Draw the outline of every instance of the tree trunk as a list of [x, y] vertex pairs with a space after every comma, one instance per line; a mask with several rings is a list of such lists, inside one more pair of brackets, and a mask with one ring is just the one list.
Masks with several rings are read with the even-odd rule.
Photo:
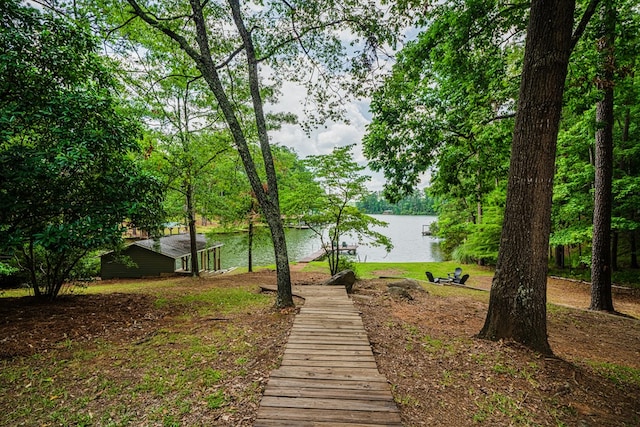
[[267, 180], [266, 190], [261, 184], [259, 191], [254, 187], [253, 189], [257, 196], [271, 232], [276, 261], [277, 279], [277, 299], [276, 306], [281, 307], [287, 307], [294, 306], [291, 285], [290, 269], [283, 223], [280, 210], [278, 193], [277, 178], [269, 141], [267, 128], [259, 86], [258, 64], [251, 35], [247, 29], [241, 14], [239, 0], [229, 0], [229, 4], [232, 10], [233, 19], [243, 41], [247, 60], [250, 93], [252, 98], [255, 121]]
[[187, 207], [186, 208], [188, 227], [190, 239], [191, 269], [191, 277], [199, 277], [199, 266], [198, 259], [197, 240], [196, 221], [195, 217], [194, 194], [193, 185], [188, 181], [184, 183], [186, 198]]
[[555, 248], [555, 266], [561, 269], [564, 268], [564, 246], [562, 245], [557, 245]]
[[619, 234], [617, 231], [613, 231], [611, 235], [611, 260], [612, 272], [618, 270], [618, 254], [619, 238]]
[[333, 262], [331, 266], [330, 264], [330, 271], [332, 276], [338, 273], [339, 272], [339, 268], [340, 250], [339, 243], [336, 239], [335, 243], [335, 247], [332, 242], [332, 247], [333, 251], [332, 251], [331, 255]]
[[631, 254], [630, 267], [635, 269], [639, 268], [637, 253], [636, 234], [634, 230], [630, 231], [630, 248]]
[[32, 288], [34, 292], [34, 296], [38, 299], [42, 297], [41, 291], [38, 283], [37, 274], [37, 270], [35, 257], [34, 250], [34, 238], [30, 236], [30, 240], [28, 246], [28, 252], [23, 249], [23, 253], [25, 257], [27, 265], [27, 269], [29, 273], [30, 281]]
[[199, 49], [194, 49], [185, 38], [159, 21], [152, 14], [145, 12], [135, 0], [127, 0], [133, 9], [134, 13], [148, 24], [175, 41], [186, 54], [194, 60], [196, 66], [216, 98], [234, 141], [253, 191], [255, 193], [271, 232], [276, 260], [278, 293], [276, 304], [279, 308], [294, 306], [291, 288], [291, 281], [285, 235], [279, 207], [276, 173], [271, 153], [259, 84], [258, 65], [251, 35], [242, 18], [239, 0], [228, 0], [234, 22], [242, 40], [248, 68], [248, 78], [253, 105], [254, 116], [268, 184], [267, 189], [263, 188], [255, 163], [252, 158], [247, 139], [240, 121], [236, 115], [236, 108], [227, 93], [218, 73], [218, 68], [212, 56], [207, 23], [203, 11], [205, 4], [198, 0], [190, 0], [192, 12], [191, 18], [195, 26], [195, 39]]
[[[638, 260], [637, 256], [636, 239], [636, 232], [633, 230], [629, 230], [630, 256], [630, 267], [635, 269], [639, 268]], [[626, 107], [624, 117], [624, 123], [622, 128], [621, 145], [626, 146], [629, 139], [629, 134], [631, 119], [631, 109], [628, 107]], [[625, 165], [621, 165], [620, 168], [626, 171]], [[631, 220], [636, 220], [635, 215], [632, 215]], [[634, 75], [632, 70], [631, 75], [632, 79]]]
[[252, 272], [253, 271], [252, 264], [252, 258], [253, 240], [254, 234], [253, 213], [253, 209], [252, 209], [249, 214], [248, 229], [248, 272]]
[[280, 308], [290, 307], [294, 306], [291, 285], [291, 280], [287, 250], [286, 241], [283, 224], [279, 212], [277, 208], [277, 214], [272, 211], [269, 215], [263, 207], [264, 214], [270, 229], [276, 261], [277, 285], [278, 290], [276, 300], [276, 306]]
[[611, 288], [611, 224], [612, 202], [613, 150], [613, 122], [614, 118], [613, 109], [614, 102], [613, 83], [615, 62], [614, 57], [614, 38], [616, 14], [614, 5], [610, 2], [602, 2], [602, 32], [599, 44], [601, 60], [601, 67], [598, 79], [598, 85], [603, 93], [603, 98], [597, 103], [596, 112], [595, 173], [595, 193], [593, 223], [593, 232], [591, 278], [591, 297], [590, 310], [614, 311]]
[[575, 5], [574, 0], [532, 0], [513, 139], [504, 220], [495, 277], [492, 284], [488, 314], [479, 336], [488, 340], [512, 339], [544, 354], [552, 354], [547, 338], [546, 307], [547, 253], [551, 222], [551, 207], [556, 148], [563, 93], [572, 41], [573, 16]]

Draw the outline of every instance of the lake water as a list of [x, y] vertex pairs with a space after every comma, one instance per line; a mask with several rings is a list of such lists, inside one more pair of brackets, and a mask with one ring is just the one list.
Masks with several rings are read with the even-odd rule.
[[[355, 258], [358, 262], [429, 262], [442, 260], [438, 239], [422, 235], [422, 227], [436, 221], [437, 217], [433, 216], [375, 215], [370, 215], [375, 218], [388, 223], [388, 227], [376, 227], [376, 230], [390, 238], [394, 246], [391, 252], [386, 253], [384, 248], [369, 246], [366, 241], [358, 242], [346, 236], [341, 240], [351, 244], [359, 244]], [[224, 243], [222, 250], [222, 269], [237, 266], [247, 266], [247, 233], [234, 233], [232, 234], [217, 234], [213, 236], [213, 240]], [[297, 229], [286, 229], [286, 233], [288, 253], [291, 261], [296, 261], [320, 249], [320, 240], [311, 230]], [[274, 257], [268, 229], [264, 229], [254, 239], [253, 266], [275, 264]]]

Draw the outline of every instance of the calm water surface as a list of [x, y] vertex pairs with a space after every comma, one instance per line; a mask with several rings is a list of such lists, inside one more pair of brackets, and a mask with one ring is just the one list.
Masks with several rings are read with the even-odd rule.
[[[388, 223], [386, 228], [378, 227], [374, 229], [389, 237], [395, 247], [387, 254], [383, 248], [370, 246], [366, 241], [357, 242], [346, 235], [342, 240], [350, 244], [359, 244], [355, 259], [361, 262], [429, 262], [442, 260], [438, 239], [428, 236], [422, 236], [422, 227], [436, 221], [437, 216], [370, 215], [375, 218]], [[222, 267], [247, 266], [247, 234], [215, 234], [212, 240], [224, 243], [222, 250]], [[286, 229], [286, 235], [289, 258], [293, 261], [304, 257], [320, 249], [320, 239], [310, 230]], [[275, 264], [270, 237], [268, 230], [264, 230], [254, 239], [253, 266]]]

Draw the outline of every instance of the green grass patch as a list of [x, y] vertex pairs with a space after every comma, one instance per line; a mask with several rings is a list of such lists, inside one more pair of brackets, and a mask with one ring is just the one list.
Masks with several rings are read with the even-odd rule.
[[499, 362], [495, 364], [494, 364], [492, 370], [493, 368], [493, 371], [499, 374], [505, 374], [511, 376], [516, 376], [517, 371], [518, 372], [517, 368]]
[[477, 276], [483, 276], [492, 277], [494, 273], [488, 268], [475, 265], [465, 265], [452, 261], [445, 262], [405, 263], [386, 263], [382, 262], [362, 263], [357, 263], [357, 268], [360, 275], [363, 279], [380, 277], [380, 272], [390, 272], [393, 274], [384, 274], [405, 278], [409, 278], [426, 281], [427, 279], [425, 272], [430, 271], [436, 277], [447, 277], [447, 273], [452, 273], [456, 267], [461, 267], [464, 274], [468, 274], [472, 277]]
[[[184, 277], [173, 277], [162, 279], [135, 279], [104, 283], [101, 281], [97, 281], [79, 286], [70, 286], [69, 291], [75, 294], [94, 294], [117, 293], [145, 293], [162, 294], [171, 289], [189, 282], [194, 279]], [[14, 289], [7, 290], [0, 294], [0, 297], [17, 297], [32, 296], [34, 292], [29, 288]]]
[[209, 395], [206, 399], [208, 408], [211, 409], [217, 409], [223, 406], [226, 402], [226, 398], [223, 391], [219, 390], [214, 393]]
[[[612, 284], [634, 288], [640, 288], [640, 275], [638, 275], [637, 269], [630, 268], [627, 266], [622, 266], [612, 272]], [[555, 276], [591, 282], [591, 270], [588, 268], [568, 268], [560, 269], [550, 264], [548, 275]]]
[[268, 296], [261, 294], [250, 292], [242, 288], [235, 288], [217, 289], [208, 290], [203, 292], [184, 295], [176, 300], [180, 303], [194, 305], [198, 305], [200, 314], [205, 314], [211, 311], [218, 311], [224, 313], [246, 308], [258, 306], [265, 306], [269, 304], [272, 299]]
[[33, 356], [0, 360], [0, 402], [6, 410], [0, 412], [0, 425], [100, 425], [109, 426], [146, 425], [185, 425], [184, 419], [197, 409], [201, 410], [206, 405], [210, 419], [203, 425], [213, 425], [215, 417], [234, 410], [231, 404], [241, 397], [256, 394], [259, 401], [259, 385], [248, 390], [236, 388], [234, 379], [247, 375], [248, 368], [262, 350], [259, 333], [232, 321], [204, 320], [193, 315], [220, 314], [225, 318], [234, 319], [254, 312], [263, 314], [261, 308], [273, 305], [273, 296], [255, 293], [255, 287], [235, 288], [212, 288], [207, 282], [185, 278], [170, 278], [165, 280], [123, 282], [98, 286], [88, 292], [142, 292], [156, 296], [155, 303], [156, 308], [171, 308], [174, 317], [142, 339], [121, 343], [99, 339], [88, 342], [64, 340], [54, 347]]
[[330, 270], [327, 262], [325, 261], [312, 261], [314, 262], [306, 263], [306, 264], [302, 270], [302, 271], [306, 272], [323, 273], [329, 274]]
[[501, 417], [507, 417], [510, 421], [510, 425], [520, 425], [524, 426], [537, 425], [531, 422], [533, 418], [532, 414], [525, 410], [519, 402], [511, 396], [497, 392], [476, 401], [478, 411], [474, 414], [473, 419], [474, 423], [483, 423], [495, 419], [496, 416]]
[[547, 302], [547, 313], [549, 314], [560, 315], [570, 313], [572, 312], [572, 309], [565, 306], [562, 306]]
[[394, 396], [394, 399], [397, 404], [408, 407], [420, 407], [421, 405], [420, 400], [408, 394], [406, 394], [402, 395]]
[[455, 383], [455, 379], [453, 373], [449, 370], [443, 370], [442, 373], [442, 379], [440, 380], [440, 384], [445, 387], [449, 387]]
[[537, 376], [539, 369], [538, 365], [534, 362], [530, 362], [525, 366], [519, 368], [507, 362], [501, 361], [497, 361], [492, 365], [492, 369], [495, 373], [515, 378], [521, 378], [527, 381], [533, 388], [537, 388], [539, 384], [537, 380]]
[[610, 380], [617, 385], [622, 387], [630, 385], [640, 387], [640, 369], [604, 362], [590, 362], [587, 363], [597, 372]]
[[427, 335], [422, 338], [423, 345], [426, 350], [430, 352], [435, 352], [441, 350], [445, 345], [444, 341], [440, 339], [434, 338]]
[[[447, 273], [452, 273], [456, 267], [462, 267], [464, 274], [469, 274], [471, 278], [484, 277], [493, 277], [494, 273], [490, 268], [473, 265], [466, 265], [451, 261], [444, 262], [431, 262], [421, 263], [417, 262], [407, 263], [388, 263], [382, 262], [356, 263], [357, 276], [362, 279], [373, 279], [381, 276], [399, 278], [410, 278], [420, 281], [423, 287], [435, 296], [447, 297], [452, 296], [467, 296], [480, 301], [488, 301], [488, 293], [456, 286], [442, 286], [434, 284], [428, 282], [425, 272], [430, 271], [437, 277], [447, 277]], [[328, 263], [321, 261], [316, 261], [308, 264], [303, 271], [329, 273]]]

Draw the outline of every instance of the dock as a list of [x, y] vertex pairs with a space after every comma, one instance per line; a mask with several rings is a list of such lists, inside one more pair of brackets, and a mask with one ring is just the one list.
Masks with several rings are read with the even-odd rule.
[[355, 255], [358, 245], [348, 245], [344, 243], [339, 246], [335, 246], [325, 245], [325, 250], [333, 250], [333, 251], [337, 250], [340, 252], [345, 252], [351, 255]]
[[319, 249], [321, 250], [316, 251], [309, 255], [303, 258], [298, 260], [299, 263], [308, 263], [310, 262], [319, 260], [325, 256], [326, 256], [326, 253], [324, 249]]
[[391, 393], [390, 387], [385, 377], [379, 373], [360, 315], [347, 295], [345, 288], [340, 286], [303, 286], [299, 291], [305, 299], [305, 303], [296, 317], [284, 353], [281, 366], [272, 372], [261, 401], [254, 427], [287, 426], [351, 426], [370, 427], [381, 426], [402, 427], [400, 415]]
[[[331, 250], [329, 245], [325, 245], [324, 248], [320, 249], [305, 257], [298, 260], [299, 263], [307, 263], [319, 260], [326, 256]], [[351, 255], [355, 255], [358, 245], [342, 245], [340, 246], [334, 246], [332, 250], [337, 250], [341, 252], [345, 252]]]

